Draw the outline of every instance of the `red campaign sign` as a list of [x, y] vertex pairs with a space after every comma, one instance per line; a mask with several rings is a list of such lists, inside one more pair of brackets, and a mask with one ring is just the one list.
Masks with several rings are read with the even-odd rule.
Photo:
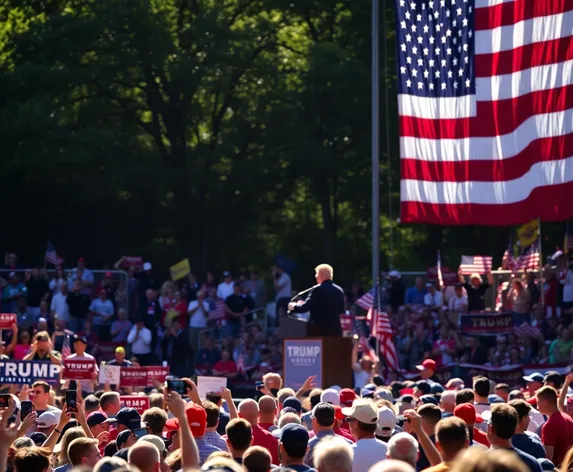
[[344, 314], [340, 314], [340, 322], [343, 333], [345, 331], [349, 332], [353, 331], [354, 325], [354, 320], [353, 316]]
[[148, 374], [147, 381], [147, 387], [154, 387], [156, 382], [164, 383], [170, 371], [170, 367], [154, 366], [147, 366], [147, 373]]
[[17, 315], [13, 313], [0, 313], [0, 330], [3, 329], [11, 329], [14, 324], [17, 324]]
[[120, 400], [122, 407], [133, 408], [137, 410], [141, 415], [150, 408], [149, 397], [147, 396], [137, 396], [120, 396]]
[[[457, 272], [450, 269], [446, 267], [442, 267], [442, 276], [443, 282], [445, 286], [450, 286], [454, 285], [458, 283], [459, 279]], [[436, 267], [429, 267], [427, 270], [427, 278], [429, 282], [438, 282], [437, 269]]]
[[123, 267], [129, 268], [130, 267], [141, 267], [143, 264], [143, 258], [139, 256], [124, 256], [122, 260], [121, 265]]
[[148, 371], [146, 367], [129, 367], [125, 368], [122, 366], [120, 376], [120, 386], [125, 387], [147, 387], [147, 373]]
[[62, 378], [66, 380], [92, 380], [93, 374], [95, 371], [95, 361], [91, 360], [86, 360], [66, 359], [64, 361], [64, 365]]

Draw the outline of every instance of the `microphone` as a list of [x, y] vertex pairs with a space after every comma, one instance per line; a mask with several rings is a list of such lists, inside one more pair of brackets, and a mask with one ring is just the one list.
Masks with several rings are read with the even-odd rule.
[[[293, 302], [298, 298], [307, 293], [312, 291], [312, 290], [317, 287], [321, 284], [317, 284], [300, 292], [291, 298], [289, 303]], [[289, 310], [287, 312], [287, 316], [298, 320], [301, 321], [301, 318], [298, 317], [293, 315], [293, 311]]]

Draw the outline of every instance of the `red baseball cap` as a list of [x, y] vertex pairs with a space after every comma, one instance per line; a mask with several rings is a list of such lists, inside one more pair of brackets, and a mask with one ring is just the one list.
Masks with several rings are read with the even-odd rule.
[[416, 368], [421, 371], [425, 370], [426, 369], [430, 370], [435, 371], [436, 367], [436, 364], [434, 360], [430, 359], [425, 359], [422, 363], [421, 365], [417, 365]]
[[339, 405], [333, 405], [335, 412], [335, 419], [338, 420], [342, 421], [346, 418], [344, 414], [342, 412], [342, 407]]
[[400, 390], [399, 392], [401, 396], [408, 395], [413, 395], [414, 391], [414, 388], [407, 387]]
[[477, 414], [475, 409], [473, 405], [468, 403], [464, 403], [455, 407], [454, 412], [454, 416], [462, 419], [466, 424], [471, 425], [477, 423], [482, 423], [483, 421], [481, 415]]
[[351, 407], [354, 401], [357, 397], [356, 393], [351, 389], [349, 388], [345, 388], [341, 390], [340, 390], [339, 394], [340, 400], [340, 404], [344, 406], [345, 407]]
[[[205, 409], [198, 405], [194, 404], [190, 404], [185, 410], [187, 419], [193, 436], [198, 437], [204, 436], [206, 429], [207, 418]], [[166, 423], [165, 429], [168, 431], [173, 431], [179, 428], [179, 421], [176, 419], [169, 419]]]

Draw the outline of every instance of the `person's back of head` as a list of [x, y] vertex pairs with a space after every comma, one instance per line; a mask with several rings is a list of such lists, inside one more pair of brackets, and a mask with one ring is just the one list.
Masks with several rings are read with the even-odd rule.
[[156, 446], [150, 442], [145, 441], [141, 441], [130, 447], [128, 454], [128, 463], [137, 467], [143, 472], [159, 472], [160, 468], [160, 453]]
[[417, 412], [422, 418], [424, 424], [431, 425], [433, 431], [436, 425], [442, 418], [442, 413], [440, 409], [437, 405], [430, 403], [422, 405], [418, 408]]
[[245, 399], [240, 402], [237, 409], [240, 417], [246, 419], [252, 425], [258, 424], [259, 409], [258, 405], [256, 401], [252, 399]]
[[277, 407], [277, 402], [272, 396], [268, 395], [263, 395], [258, 401], [259, 410], [261, 415], [271, 415], [276, 413]]
[[120, 458], [116, 457], [104, 457], [99, 461], [93, 469], [93, 472], [115, 472], [119, 469], [128, 467], [128, 463], [124, 460]]
[[474, 403], [475, 396], [473, 390], [469, 389], [463, 389], [456, 392], [456, 398], [455, 400], [456, 406], [465, 403]]
[[119, 393], [115, 392], [106, 392], [102, 394], [99, 400], [100, 407], [102, 411], [109, 415], [111, 413], [114, 405], [119, 411], [120, 401], [120, 397]]
[[450, 468], [448, 472], [529, 472], [529, 468], [520, 460], [516, 456], [513, 452], [501, 449], [492, 450], [485, 454], [479, 449], [472, 447], [460, 454]]
[[524, 400], [518, 399], [508, 401], [508, 405], [514, 408], [518, 414], [520, 424], [524, 418], [529, 418], [530, 410], [531, 412], [532, 407], [529, 403]]
[[91, 413], [98, 410], [100, 407], [100, 401], [96, 396], [92, 395], [88, 395], [84, 400], [84, 405], [85, 413], [86, 417]]
[[58, 466], [59, 465], [63, 465], [69, 463], [71, 463], [68, 454], [68, 448], [72, 441], [78, 438], [84, 438], [86, 437], [85, 433], [81, 427], [76, 426], [64, 431], [61, 437], [60, 442], [56, 445], [60, 447]]
[[164, 395], [159, 393], [156, 393], [149, 395], [149, 403], [151, 408], [156, 407], [162, 409], [166, 408], [165, 407], [164, 402]]
[[216, 457], [212, 458], [211, 455], [208, 460], [202, 466], [201, 470], [207, 470], [210, 472], [244, 472], [244, 468], [234, 460], [223, 457]]
[[480, 376], [475, 379], [473, 384], [473, 388], [476, 396], [483, 398], [487, 398], [490, 394], [491, 386], [490, 381], [486, 377]]
[[516, 428], [519, 421], [519, 416], [516, 410], [512, 406], [502, 403], [492, 405], [491, 410], [491, 417], [487, 435], [492, 434], [497, 438], [504, 440], [509, 440], [515, 433]]
[[295, 413], [292, 413], [288, 412], [280, 416], [278, 423], [278, 428], [282, 428], [285, 425], [290, 423], [301, 424], [302, 424], [301, 418]]
[[391, 437], [388, 442], [388, 449], [387, 454], [388, 458], [405, 462], [415, 467], [419, 453], [419, 448], [418, 441], [411, 435], [409, 433], [401, 432]]
[[296, 394], [292, 388], [282, 388], [278, 391], [277, 396], [277, 400], [280, 405], [282, 405], [287, 398], [291, 397], [296, 396]]
[[243, 467], [249, 472], [267, 472], [271, 469], [272, 463], [272, 459], [271, 455], [268, 450], [262, 447], [258, 446], [250, 446], [245, 452], [243, 456]]
[[370, 468], [368, 472], [416, 472], [415, 468], [411, 465], [405, 462], [397, 460], [390, 459], [386, 459], [375, 464]]
[[230, 450], [233, 452], [243, 454], [251, 445], [253, 437], [251, 424], [243, 418], [235, 418], [228, 423], [226, 427], [227, 442]]
[[216, 428], [219, 422], [219, 415], [220, 411], [218, 406], [214, 403], [208, 400], [203, 400], [202, 405], [206, 413], [206, 428]]
[[28, 472], [32, 471], [37, 472], [47, 472], [50, 468], [50, 460], [51, 452], [52, 451], [35, 446], [31, 447], [18, 449], [14, 457], [13, 463], [14, 465], [14, 472]]
[[68, 445], [67, 454], [71, 464], [75, 466], [85, 465], [89, 467], [93, 467], [97, 463], [100, 458], [98, 447], [98, 440], [93, 438], [80, 437], [74, 440]]
[[352, 472], [352, 465], [354, 452], [351, 446], [345, 441], [338, 437], [322, 439], [314, 448], [313, 455], [314, 467], [319, 472]]
[[557, 403], [558, 395], [556, 390], [551, 386], [542, 386], [536, 393], [537, 402], [538, 408], [540, 412], [547, 415], [551, 414], [552, 410], [557, 410]]
[[310, 403], [311, 408], [313, 408], [320, 402], [320, 398], [323, 391], [323, 390], [319, 388], [316, 388], [312, 390], [311, 391], [308, 398]]
[[462, 419], [455, 417], [451, 417], [440, 420], [436, 426], [436, 444], [441, 453], [444, 460], [447, 461], [451, 460], [461, 451], [468, 447], [469, 447], [469, 435], [466, 423]]
[[165, 459], [165, 463], [169, 468], [170, 471], [179, 471], [182, 467], [182, 452], [180, 448], [179, 448], [169, 454]]
[[157, 407], [152, 407], [144, 412], [141, 419], [149, 428], [151, 433], [158, 436], [162, 436], [166, 423], [168, 419], [167, 413], [162, 409]]

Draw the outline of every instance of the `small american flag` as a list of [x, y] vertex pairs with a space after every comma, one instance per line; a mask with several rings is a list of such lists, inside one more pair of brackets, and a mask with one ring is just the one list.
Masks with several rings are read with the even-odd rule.
[[357, 305], [365, 310], [370, 310], [373, 305], [374, 301], [374, 288], [369, 291], [356, 300], [355, 303]]
[[399, 367], [397, 355], [393, 339], [393, 331], [387, 313], [381, 311], [379, 291], [378, 284], [373, 290], [373, 302], [369, 309], [367, 318], [370, 322], [372, 335], [377, 338], [380, 348], [380, 353], [386, 360], [388, 369], [392, 371], [398, 371]]
[[216, 303], [215, 308], [213, 311], [209, 313], [208, 318], [210, 320], [217, 320], [224, 319], [225, 317], [225, 310], [224, 312], [225, 303], [223, 299], [217, 299]]
[[517, 271], [534, 270], [540, 268], [540, 256], [538, 247], [538, 243], [533, 243], [532, 245], [525, 249], [517, 260], [515, 264], [515, 270]]
[[502, 266], [505, 270], [509, 270], [513, 271], [515, 267], [515, 261], [513, 253], [513, 246], [511, 236], [508, 241], [508, 245], [503, 255], [502, 260]]
[[438, 249], [437, 256], [437, 262], [436, 267], [437, 269], [438, 287], [439, 290], [442, 290], [443, 285], [443, 281], [441, 265], [441, 255], [439, 250]]
[[63, 259], [58, 256], [56, 251], [51, 241], [48, 241], [44, 259], [45, 261], [54, 265], [60, 265], [63, 263]]
[[469, 275], [475, 273], [484, 274], [492, 270], [492, 256], [468, 256], [462, 255], [460, 267], [461, 273], [464, 275]]
[[62, 360], [64, 360], [71, 355], [71, 352], [70, 339], [69, 335], [66, 335], [62, 346], [62, 350], [61, 352], [62, 356]]

